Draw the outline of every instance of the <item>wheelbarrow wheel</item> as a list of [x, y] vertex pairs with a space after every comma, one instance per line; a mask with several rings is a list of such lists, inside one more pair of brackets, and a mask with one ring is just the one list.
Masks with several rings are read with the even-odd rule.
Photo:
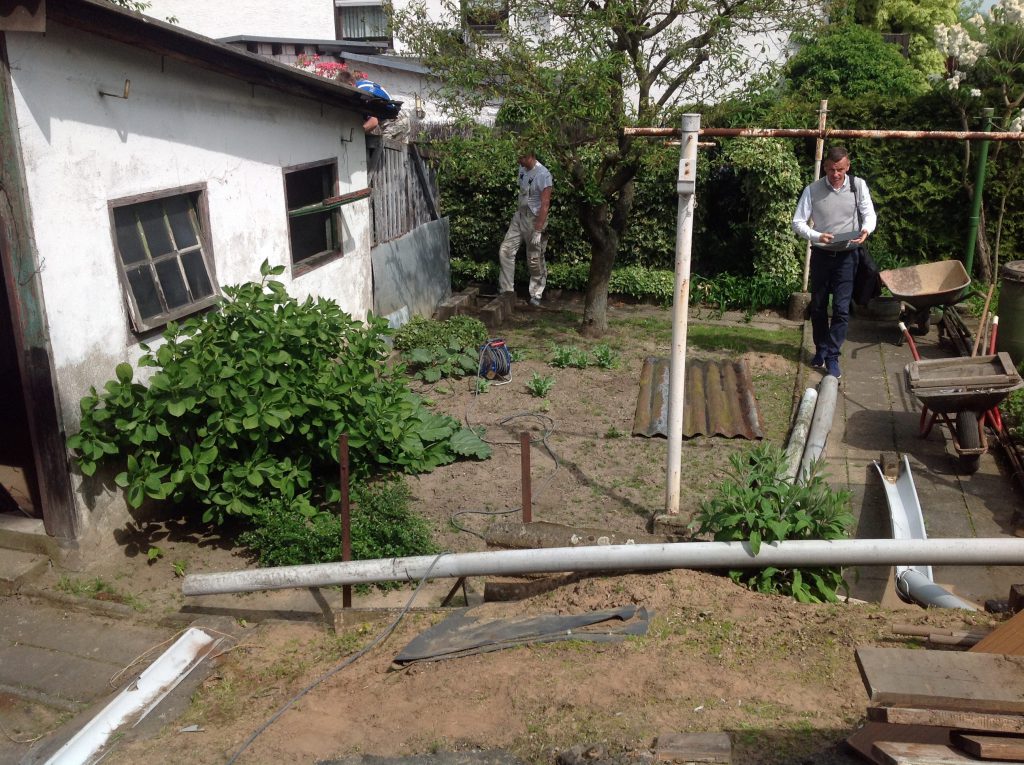
[[[974, 411], [962, 411], [957, 413], [956, 420], [956, 434], [960, 447], [965, 450], [979, 449], [981, 445], [978, 417]], [[969, 475], [975, 473], [980, 467], [980, 454], [960, 454], [958, 458], [960, 468], [963, 473]]]

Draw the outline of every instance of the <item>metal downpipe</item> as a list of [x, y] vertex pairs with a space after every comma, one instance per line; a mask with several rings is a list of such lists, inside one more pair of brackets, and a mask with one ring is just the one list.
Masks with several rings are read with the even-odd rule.
[[1024, 538], [988, 538], [974, 539], [893, 540], [889, 539], [835, 540], [799, 540], [762, 544], [758, 555], [753, 555], [748, 542], [700, 542], [618, 545], [479, 552], [345, 562], [204, 574], [188, 574], [183, 581], [183, 595], [195, 595], [394, 581], [420, 581], [430, 570], [432, 578], [572, 572], [652, 571], [682, 568], [736, 568], [753, 569], [773, 566], [781, 568], [933, 564], [956, 565], [1024, 565]]
[[898, 574], [895, 584], [898, 593], [903, 599], [925, 607], [953, 608], [974, 611], [978, 610], [976, 606], [952, 594], [926, 577], [916, 568], [908, 567]]

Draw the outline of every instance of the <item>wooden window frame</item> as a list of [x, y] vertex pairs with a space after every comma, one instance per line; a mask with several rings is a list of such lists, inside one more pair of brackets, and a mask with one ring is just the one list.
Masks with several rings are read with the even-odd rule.
[[386, 36], [370, 38], [365, 37], [351, 38], [344, 37], [341, 19], [341, 8], [380, 8], [383, 13], [385, 3], [380, 0], [357, 0], [353, 1], [343, 0], [335, 0], [334, 8], [335, 39], [340, 40], [362, 41], [377, 45], [386, 45], [388, 50], [392, 50], [394, 46], [394, 33], [389, 20]]
[[[288, 244], [292, 275], [297, 276], [307, 273], [344, 256], [342, 232], [344, 227], [340, 207], [344, 204], [338, 194], [340, 180], [338, 176], [338, 160], [336, 157], [282, 168], [282, 184], [285, 200], [286, 217], [288, 225]], [[336, 248], [322, 251], [305, 257], [296, 261], [292, 245], [291, 222], [294, 217], [330, 211], [335, 232]], [[287, 180], [289, 174], [325, 167], [333, 168], [333, 180], [330, 188], [331, 193], [318, 203], [295, 208], [289, 207]]]
[[[134, 333], [143, 334], [163, 326], [170, 322], [202, 311], [217, 303], [220, 297], [220, 289], [217, 277], [212, 242], [210, 236], [210, 222], [206, 183], [199, 183], [108, 200], [108, 212], [113, 252], [119, 280], [128, 310], [129, 319]], [[212, 290], [211, 295], [190, 301], [184, 305], [143, 319], [128, 277], [118, 240], [115, 210], [154, 201], [197, 194], [194, 210], [197, 219], [192, 223], [198, 227], [197, 244], [182, 251], [176, 250], [171, 253], [163, 253], [155, 260], [149, 255], [150, 263], [175, 257], [181, 268], [181, 254], [198, 250], [205, 266]], [[160, 280], [154, 276], [154, 286], [161, 293]], [[182, 270], [183, 285], [188, 289], [188, 278]], [[166, 300], [160, 295], [161, 301], [166, 305]], [[170, 239], [173, 243], [173, 231]]]

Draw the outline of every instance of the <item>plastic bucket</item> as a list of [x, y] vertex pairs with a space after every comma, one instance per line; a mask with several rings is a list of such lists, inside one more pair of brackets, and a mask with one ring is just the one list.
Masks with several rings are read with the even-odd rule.
[[1001, 289], [996, 313], [1000, 319], [997, 337], [997, 350], [1008, 352], [1015, 365], [1019, 366], [1024, 359], [1024, 260], [1006, 262], [1000, 269]]

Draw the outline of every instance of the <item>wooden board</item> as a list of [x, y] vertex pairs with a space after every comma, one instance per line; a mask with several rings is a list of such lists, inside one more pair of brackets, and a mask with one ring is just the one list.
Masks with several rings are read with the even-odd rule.
[[866, 708], [868, 720], [904, 725], [942, 726], [957, 730], [978, 731], [997, 733], [1024, 733], [1024, 715], [1009, 715], [978, 713], [966, 711], [874, 706]]
[[873, 758], [873, 746], [878, 742], [923, 743], [949, 745], [951, 741], [951, 729], [947, 727], [939, 727], [931, 725], [904, 725], [870, 721], [846, 738], [847, 745], [870, 761], [881, 762]]
[[1021, 611], [996, 628], [988, 635], [968, 650], [974, 653], [984, 653], [1003, 654], [1019, 656], [1024, 656], [1024, 611]]
[[694, 733], [675, 733], [658, 735], [655, 759], [662, 762], [687, 763], [705, 763], [719, 765], [729, 765], [732, 760], [731, 738], [727, 732], [698, 732]]
[[1024, 712], [1024, 658], [981, 653], [870, 647], [856, 649], [857, 664], [871, 701], [878, 704], [1002, 713]]
[[1024, 761], [1024, 739], [1017, 737], [980, 734], [954, 733], [953, 744], [958, 748], [976, 757], [988, 760], [996, 760], [1001, 762], [1014, 761]]
[[[880, 765], [977, 765], [979, 760], [949, 746], [934, 744], [926, 744], [891, 742], [879, 742], [874, 747], [873, 756]], [[1024, 765], [1024, 763], [1016, 763], [1016, 765]]]

